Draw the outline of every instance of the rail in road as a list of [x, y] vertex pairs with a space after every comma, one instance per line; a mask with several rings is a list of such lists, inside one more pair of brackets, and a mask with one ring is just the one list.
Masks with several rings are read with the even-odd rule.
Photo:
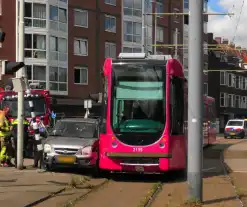
[[[135, 207], [164, 206], [165, 204], [159, 205], [156, 198], [159, 197], [161, 191], [164, 192], [168, 191], [173, 188], [174, 185], [178, 186], [185, 185], [182, 174], [175, 173], [167, 173], [160, 175], [143, 175], [139, 174], [133, 175], [122, 173], [124, 174], [112, 174], [107, 178], [97, 179], [86, 176], [80, 175], [76, 178], [82, 181], [72, 184], [58, 192], [55, 192], [51, 195], [26, 205], [26, 207], [36, 206], [41, 207], [53, 206], [76, 207], [84, 206], [117, 207]], [[226, 144], [236, 142], [233, 140], [226, 140], [222, 139], [218, 142]], [[209, 166], [204, 171], [209, 174], [207, 171], [214, 171], [215, 167]]]
[[157, 175], [152, 175], [128, 174], [122, 173], [124, 174], [111, 174], [108, 178], [100, 179], [96, 179], [86, 176], [77, 176], [77, 179], [81, 179], [81, 181], [77, 180], [75, 184], [71, 184], [64, 188], [47, 196], [36, 201], [28, 204], [24, 207], [29, 207], [36, 206], [41, 207], [54, 206], [69, 207], [89, 206], [112, 207], [124, 207], [128, 206], [132, 207], [149, 207], [152, 203], [160, 191], [168, 184], [172, 182], [178, 182], [178, 175], [180, 178], [180, 175], [176, 174], [171, 175], [167, 174]]

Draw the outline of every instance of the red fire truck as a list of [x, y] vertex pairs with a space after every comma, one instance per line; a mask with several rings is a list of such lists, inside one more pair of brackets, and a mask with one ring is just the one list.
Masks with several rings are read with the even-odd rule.
[[[55, 102], [55, 99], [52, 99], [52, 98], [49, 91], [48, 90], [44, 90], [41, 85], [37, 84], [30, 84], [31, 92], [31, 96], [28, 97], [26, 93], [24, 96], [24, 116], [30, 121], [31, 117], [31, 113], [29, 105], [29, 100], [33, 101], [36, 117], [37, 122], [39, 122], [42, 116], [43, 122], [46, 127], [49, 127], [51, 123], [51, 106], [52, 102]], [[8, 106], [10, 109], [9, 113], [10, 117], [10, 121], [11, 121], [17, 117], [18, 107], [17, 100], [18, 96], [17, 93], [12, 90], [1, 89], [0, 92], [0, 100], [1, 108], [5, 107], [3, 106]]]

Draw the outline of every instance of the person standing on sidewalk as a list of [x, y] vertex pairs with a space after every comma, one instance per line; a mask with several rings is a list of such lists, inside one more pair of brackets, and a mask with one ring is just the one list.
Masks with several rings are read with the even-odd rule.
[[0, 110], [0, 140], [1, 146], [0, 156], [1, 166], [3, 166], [7, 167], [11, 165], [11, 134], [9, 120], [7, 119], [7, 115], [9, 111], [9, 107], [6, 106], [1, 112]]

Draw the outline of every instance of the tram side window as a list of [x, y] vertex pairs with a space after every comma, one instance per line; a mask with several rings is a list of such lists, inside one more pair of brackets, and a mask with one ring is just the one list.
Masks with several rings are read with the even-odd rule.
[[184, 132], [183, 128], [184, 122], [184, 87], [183, 80], [179, 78], [173, 77], [171, 87], [171, 118], [172, 134], [176, 135], [185, 133]]

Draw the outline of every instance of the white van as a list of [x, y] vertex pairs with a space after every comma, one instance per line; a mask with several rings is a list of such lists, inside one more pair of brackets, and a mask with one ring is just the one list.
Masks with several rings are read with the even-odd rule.
[[244, 139], [247, 134], [247, 119], [233, 119], [228, 121], [225, 127], [224, 133], [224, 137], [227, 138], [240, 138]]

